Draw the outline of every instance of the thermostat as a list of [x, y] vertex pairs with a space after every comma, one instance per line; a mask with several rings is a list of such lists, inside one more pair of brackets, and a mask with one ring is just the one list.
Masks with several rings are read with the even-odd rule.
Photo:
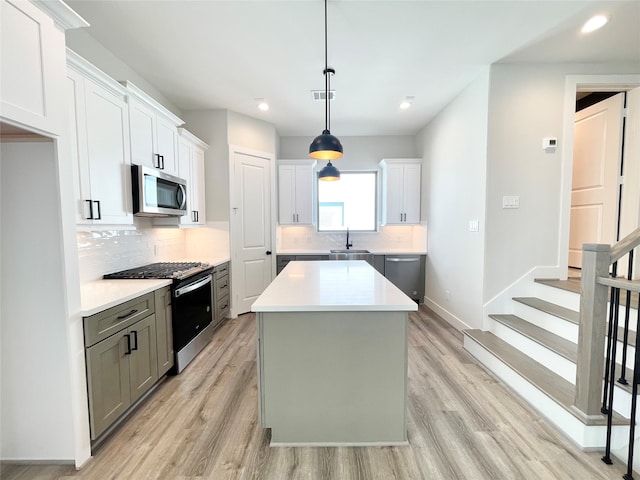
[[555, 137], [544, 137], [543, 140], [543, 149], [555, 149], [557, 146], [557, 138]]

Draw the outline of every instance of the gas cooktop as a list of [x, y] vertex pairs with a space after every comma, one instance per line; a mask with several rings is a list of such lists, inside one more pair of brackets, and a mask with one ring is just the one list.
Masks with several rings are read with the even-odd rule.
[[170, 279], [181, 280], [189, 277], [193, 275], [211, 268], [209, 264], [198, 262], [158, 262], [147, 265], [103, 275], [103, 279]]

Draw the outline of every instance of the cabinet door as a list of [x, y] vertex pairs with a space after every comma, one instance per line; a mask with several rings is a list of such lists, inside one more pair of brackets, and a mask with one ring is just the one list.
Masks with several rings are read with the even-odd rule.
[[69, 68], [67, 80], [67, 97], [69, 113], [69, 130], [71, 150], [71, 159], [73, 166], [73, 177], [75, 205], [76, 224], [92, 223], [89, 206], [91, 199], [91, 194], [89, 170], [89, 161], [87, 147], [86, 120], [84, 77]]
[[404, 223], [411, 224], [418, 224], [420, 221], [420, 203], [421, 181], [421, 164], [406, 164], [404, 167], [404, 179], [403, 188], [404, 196], [403, 200], [405, 217]]
[[65, 42], [64, 33], [56, 28], [52, 19], [44, 12], [29, 2], [6, 0], [2, 2], [0, 20], [0, 56], [2, 63], [0, 70], [0, 109], [2, 117], [20, 125], [46, 133], [60, 134], [63, 127], [64, 103], [63, 104], [65, 67], [64, 60]]
[[385, 182], [386, 194], [384, 200], [386, 203], [385, 207], [386, 217], [386, 224], [398, 224], [403, 223], [404, 213], [403, 204], [404, 170], [402, 164], [391, 164], [387, 166], [385, 174], [386, 175]]
[[152, 109], [145, 105], [130, 98], [129, 105], [130, 139], [131, 162], [134, 164], [158, 168], [158, 159], [156, 155], [155, 148], [156, 143], [155, 136], [155, 130], [156, 114]]
[[130, 380], [131, 402], [135, 402], [139, 398], [153, 386], [158, 379], [158, 368], [156, 324], [156, 315], [153, 314], [129, 327], [128, 332], [131, 338], [131, 346], [132, 352], [129, 357], [130, 365]]
[[313, 209], [313, 167], [310, 165], [295, 165], [295, 199], [296, 219], [298, 224], [313, 224], [313, 217], [312, 213]]
[[121, 332], [106, 339], [87, 349], [86, 353], [87, 359], [87, 374], [91, 432], [91, 438], [95, 439], [109, 427], [120, 415], [124, 413], [131, 403], [130, 392], [130, 380], [129, 359], [126, 338]]
[[158, 377], [164, 375], [174, 364], [174, 357], [172, 333], [171, 295], [169, 286], [155, 291], [156, 332], [157, 344], [158, 370]]
[[178, 175], [179, 177], [187, 180], [187, 215], [180, 216], [180, 224], [185, 225], [192, 225], [195, 223], [196, 217], [194, 213], [195, 209], [193, 199], [193, 190], [194, 188], [192, 180], [192, 148], [191, 143], [180, 137], [178, 144]]
[[178, 162], [178, 135], [176, 125], [164, 119], [159, 114], [156, 118], [156, 148], [154, 152], [162, 156], [160, 168], [166, 173], [177, 176], [179, 171]]
[[295, 165], [283, 165], [278, 167], [278, 173], [279, 223], [283, 225], [296, 224], [296, 215], [295, 204], [296, 199], [295, 188]]
[[206, 213], [205, 206], [206, 202], [205, 193], [205, 166], [204, 151], [198, 147], [194, 147], [192, 153], [191, 184], [193, 210], [197, 212], [195, 223], [202, 225], [206, 224]]
[[133, 224], [131, 202], [131, 180], [129, 147], [129, 128], [126, 102], [123, 98], [115, 95], [87, 79], [85, 83], [87, 140], [91, 187], [91, 198], [93, 202], [95, 222], [110, 224]]

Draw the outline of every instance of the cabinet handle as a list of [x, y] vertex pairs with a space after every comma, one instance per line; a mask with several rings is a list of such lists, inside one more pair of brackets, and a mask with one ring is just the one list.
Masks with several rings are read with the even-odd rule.
[[121, 320], [131, 316], [132, 315], [136, 313], [137, 313], [138, 310], [137, 309], [133, 309], [127, 313], [117, 317], [118, 320]]
[[[86, 203], [88, 203], [89, 209], [89, 214], [87, 217], [85, 214], [86, 219], [93, 219], [93, 201], [91, 200], [85, 200]], [[85, 211], [86, 213], [86, 210]]]
[[93, 201], [93, 203], [95, 203], [97, 207], [97, 216], [93, 217], [93, 218], [97, 220], [101, 220], [101, 208], [100, 201]]
[[164, 157], [163, 155], [159, 155], [159, 159], [161, 160], [161, 165], [160, 169], [164, 170], [165, 168]]
[[160, 168], [160, 156], [159, 154], [155, 154], [152, 156], [156, 157], [156, 162], [152, 161], [153, 166], [156, 168]]
[[131, 351], [139, 350], [138, 349], [138, 344], [137, 331], [132, 331], [131, 334], [133, 337], [134, 341], [134, 345], [131, 349]]
[[127, 349], [127, 350], [125, 353], [125, 355], [130, 355], [132, 351], [131, 348], [131, 340], [129, 334], [125, 334], [124, 337], [126, 337]]

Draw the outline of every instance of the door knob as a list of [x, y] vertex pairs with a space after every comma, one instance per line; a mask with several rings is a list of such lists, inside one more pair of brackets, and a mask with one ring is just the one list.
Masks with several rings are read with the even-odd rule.
[[266, 255], [271, 255], [272, 253], [272, 251], [268, 250], [266, 251]]

